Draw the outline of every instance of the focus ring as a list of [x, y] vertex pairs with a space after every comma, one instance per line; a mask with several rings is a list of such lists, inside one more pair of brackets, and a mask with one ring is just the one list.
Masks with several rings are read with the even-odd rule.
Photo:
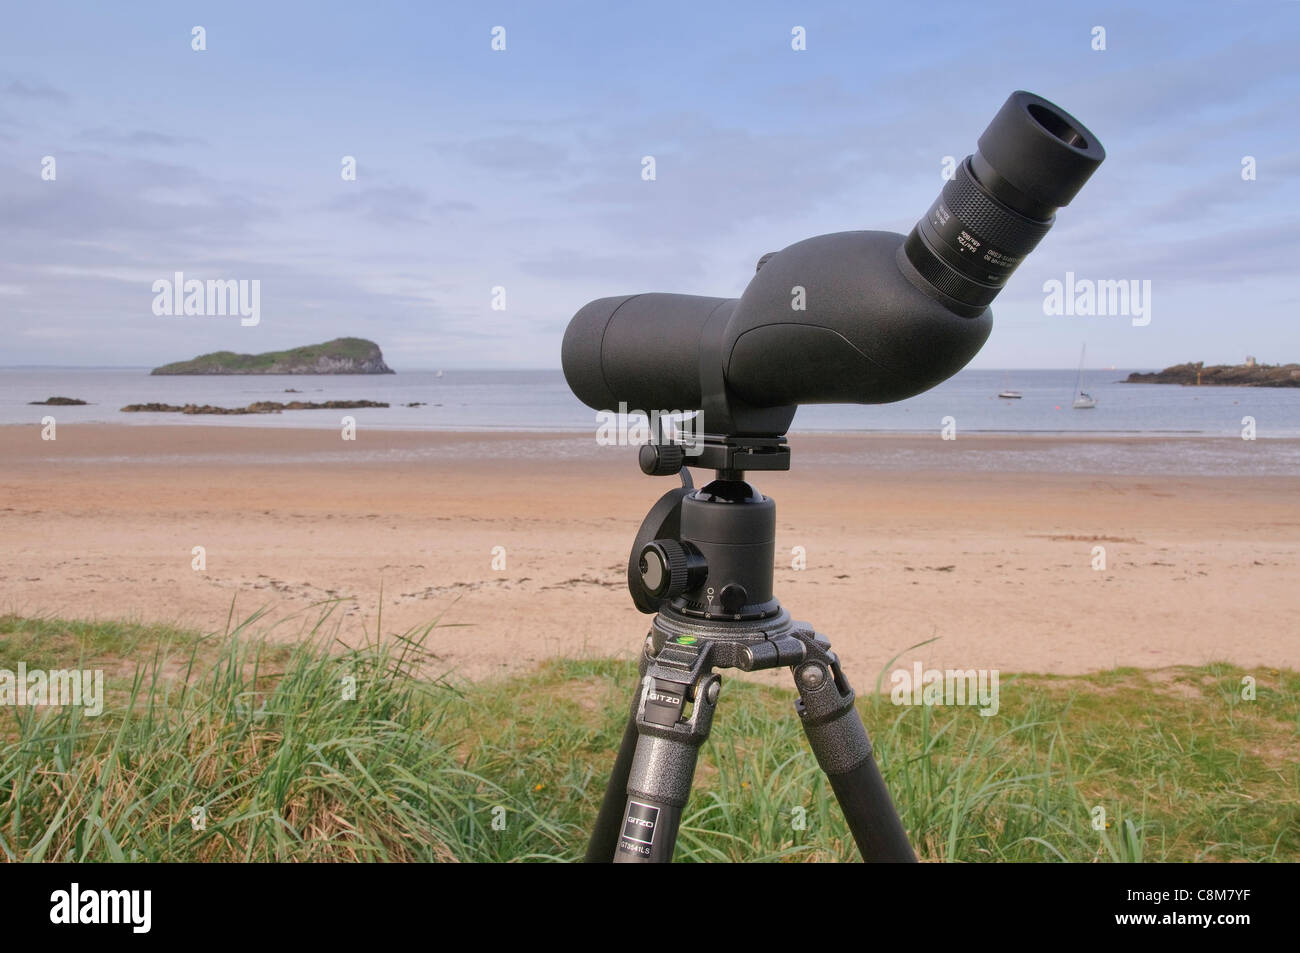
[[[915, 228], [906, 241], [908, 255], [923, 278], [942, 293], [959, 299], [964, 297], [973, 282], [970, 278], [947, 265], [938, 256], [918, 254], [926, 246]], [[987, 300], [991, 301], [1000, 289], [995, 287], [989, 287]]]
[[941, 295], [954, 300], [945, 304], [966, 317], [978, 317], [1001, 289], [976, 282], [947, 264], [927, 246], [918, 226], [906, 237], [902, 250], [920, 278], [932, 289]]
[[951, 310], [968, 317], [978, 315], [994, 299], [1025, 256], [1034, 249], [1054, 223], [1054, 215], [1045, 220], [1026, 217], [991, 197], [974, 177], [968, 156], [905, 241], [902, 252], [913, 270], [909, 276], [923, 290], [939, 298]]
[[1003, 252], [1024, 256], [1033, 250], [1052, 226], [1053, 220], [1041, 221], [1027, 218], [1003, 206], [985, 194], [976, 183], [969, 169], [969, 158], [957, 168], [954, 177], [947, 182], [942, 191], [943, 203], [974, 234]]

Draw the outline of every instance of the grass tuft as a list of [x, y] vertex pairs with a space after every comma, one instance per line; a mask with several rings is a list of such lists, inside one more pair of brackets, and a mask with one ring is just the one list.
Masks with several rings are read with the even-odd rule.
[[[329, 608], [291, 645], [271, 641], [257, 614], [222, 633], [205, 635], [165, 626], [0, 616], [0, 668], [102, 668], [106, 676], [105, 711], [91, 718], [79, 707], [0, 707], [0, 857], [13, 861], [517, 861], [579, 858], [604, 788], [636, 678], [632, 663], [595, 659], [552, 661], [528, 676], [466, 685], [435, 674], [439, 625], [346, 648]], [[1300, 861], [1300, 674], [1215, 664], [1148, 671], [1125, 669], [1081, 677], [1003, 676], [998, 716], [981, 718], [976, 708], [894, 707], [886, 694], [858, 700], [880, 764], [920, 858], [935, 861]], [[857, 852], [791, 709], [794, 692], [728, 679], [680, 832], [679, 861], [850, 861]]]

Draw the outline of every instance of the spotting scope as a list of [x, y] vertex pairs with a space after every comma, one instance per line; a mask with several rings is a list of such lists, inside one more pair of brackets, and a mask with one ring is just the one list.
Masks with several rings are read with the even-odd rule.
[[977, 150], [958, 165], [933, 204], [908, 235], [879, 231], [840, 232], [807, 239], [760, 258], [755, 275], [739, 298], [650, 293], [596, 299], [579, 310], [568, 325], [562, 345], [562, 364], [568, 385], [580, 400], [596, 410], [702, 411], [704, 431], [731, 436], [784, 435], [799, 404], [893, 402], [919, 394], [957, 373], [979, 351], [992, 330], [989, 306], [1014, 271], [1054, 224], [1057, 207], [1068, 205], [1106, 156], [1100, 142], [1079, 120], [1039, 95], [1017, 90], [1006, 101], [978, 140]]

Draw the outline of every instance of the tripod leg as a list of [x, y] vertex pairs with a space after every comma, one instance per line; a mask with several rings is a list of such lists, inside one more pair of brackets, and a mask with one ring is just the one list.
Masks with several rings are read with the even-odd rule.
[[628, 780], [626, 803], [614, 859], [615, 863], [671, 862], [682, 814], [693, 781], [699, 749], [709, 735], [721, 678], [711, 673], [701, 675], [694, 683], [694, 707], [689, 719], [677, 720], [683, 706], [683, 692], [672, 683], [654, 678], [661, 667], [657, 664], [645, 678], [637, 720], [639, 735]]
[[[630, 711], [610, 779], [602, 801], [584, 859], [585, 863], [607, 863], [612, 861], [624, 821], [624, 809], [626, 805], [628, 778], [638, 741], [637, 714], [640, 704], [640, 689], [633, 694]], [[648, 664], [647, 658], [643, 652], [638, 671], [640, 676], [644, 677]]]
[[873, 758], [869, 756], [858, 767], [842, 774], [827, 774], [830, 782], [864, 860], [868, 862], [916, 862], [916, 856], [909, 843], [886, 786]]
[[698, 748], [672, 739], [644, 735], [638, 745], [629, 782], [625, 809], [620, 819], [622, 826], [614, 859], [614, 863], [666, 863], [671, 861], [683, 810], [688, 798], [696, 765]]
[[816, 635], [813, 640], [806, 640], [810, 650], [808, 660], [793, 670], [800, 695], [796, 707], [811, 748], [828, 778], [864, 860], [868, 862], [915, 862], [916, 858], [886, 787], [872, 756], [872, 746], [854, 703], [855, 696], [825, 638]]

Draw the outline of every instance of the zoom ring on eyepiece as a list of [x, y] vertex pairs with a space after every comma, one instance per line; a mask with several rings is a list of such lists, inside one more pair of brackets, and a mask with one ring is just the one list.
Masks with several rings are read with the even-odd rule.
[[968, 156], [905, 241], [904, 252], [915, 268], [935, 289], [973, 309], [981, 310], [994, 299], [1017, 266], [1037, 245], [1052, 226], [1055, 217], [1044, 221], [1028, 218], [1003, 205], [980, 188], [972, 175]]
[[971, 232], [1002, 252], [1023, 257], [1035, 248], [1054, 223], [1054, 217], [1041, 221], [1027, 217], [1003, 205], [986, 194], [975, 181], [971, 167], [971, 160], [968, 156], [956, 170], [954, 175], [946, 184], [940, 196], [952, 212]]

